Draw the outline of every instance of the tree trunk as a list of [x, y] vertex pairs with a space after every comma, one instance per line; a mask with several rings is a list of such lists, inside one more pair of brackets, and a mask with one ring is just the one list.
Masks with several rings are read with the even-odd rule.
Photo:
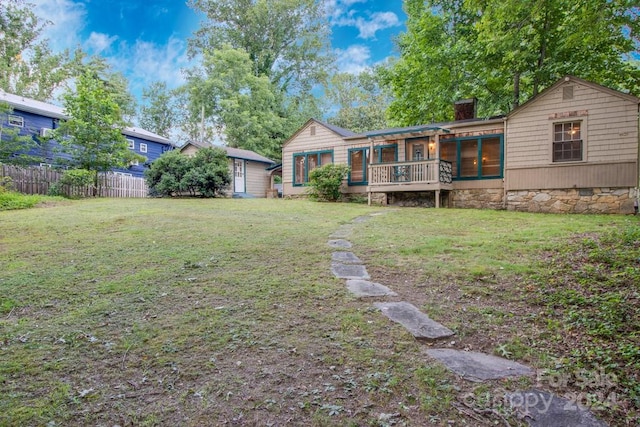
[[513, 100], [512, 109], [516, 109], [519, 105], [520, 93], [520, 72], [515, 72], [514, 76], [513, 87]]

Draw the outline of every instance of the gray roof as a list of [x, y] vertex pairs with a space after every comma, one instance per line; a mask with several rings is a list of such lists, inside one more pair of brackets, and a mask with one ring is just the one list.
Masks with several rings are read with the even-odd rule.
[[350, 130], [333, 125], [330, 124], [316, 119], [312, 119], [327, 128], [336, 133], [340, 136], [343, 137], [349, 137], [358, 135], [358, 134]]
[[[36, 114], [48, 117], [66, 120], [69, 116], [65, 114], [63, 107], [8, 93], [0, 90], [0, 100], [8, 103], [13, 109]], [[127, 127], [122, 130], [124, 135], [137, 137], [148, 140], [165, 144], [174, 145], [170, 140], [162, 136], [137, 127]]]
[[223, 149], [227, 152], [228, 157], [241, 159], [254, 161], [258, 162], [265, 163], [272, 165], [276, 163], [272, 160], [267, 158], [259, 154], [249, 150], [242, 149], [224, 146], [219, 147]]
[[274, 161], [252, 151], [233, 147], [213, 145], [213, 144], [194, 141], [189, 141], [179, 149], [182, 151], [188, 145], [192, 145], [198, 148], [204, 148], [208, 147], [219, 148], [225, 150], [229, 158], [234, 158], [253, 161], [274, 165], [275, 163]]

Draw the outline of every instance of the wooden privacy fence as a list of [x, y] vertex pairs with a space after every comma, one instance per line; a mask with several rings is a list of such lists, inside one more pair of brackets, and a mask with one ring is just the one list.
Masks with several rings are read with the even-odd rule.
[[[13, 190], [27, 194], [38, 194], [47, 195], [52, 185], [61, 179], [63, 172], [47, 167], [39, 167], [35, 166], [26, 168], [10, 165], [0, 164], [0, 177], [11, 177]], [[148, 196], [148, 189], [145, 179], [108, 172], [98, 174], [98, 187], [95, 195], [99, 197], [134, 198], [143, 198]], [[68, 197], [89, 197], [94, 196], [93, 186], [81, 187], [62, 186], [61, 191]]]

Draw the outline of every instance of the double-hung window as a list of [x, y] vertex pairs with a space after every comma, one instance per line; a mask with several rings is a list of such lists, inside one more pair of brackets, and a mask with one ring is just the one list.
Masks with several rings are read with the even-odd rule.
[[309, 172], [318, 167], [328, 164], [333, 163], [333, 150], [324, 150], [315, 152], [301, 153], [294, 154], [293, 159], [293, 170], [294, 180], [293, 184], [296, 186], [307, 184], [308, 180]]
[[128, 144], [128, 148], [133, 150], [134, 148], [135, 150], [135, 141], [133, 139], [129, 139], [127, 138], [126, 140]]
[[581, 136], [581, 121], [575, 121], [573, 122], [555, 123], [553, 126], [554, 130], [553, 135], [553, 162], [559, 162], [582, 161], [583, 157], [583, 142]]

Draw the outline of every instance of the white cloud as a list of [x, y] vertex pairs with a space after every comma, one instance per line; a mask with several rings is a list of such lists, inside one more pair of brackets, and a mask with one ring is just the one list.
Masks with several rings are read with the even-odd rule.
[[33, 11], [42, 19], [49, 22], [43, 32], [43, 37], [48, 38], [53, 51], [57, 52], [66, 49], [72, 50], [83, 43], [79, 36], [86, 25], [86, 17], [87, 13], [84, 5], [70, 0], [38, 0], [38, 1]]
[[122, 60], [129, 62], [130, 65], [128, 74], [133, 84], [145, 87], [154, 81], [165, 81], [170, 89], [177, 87], [185, 82], [184, 77], [181, 72], [182, 69], [193, 65], [186, 52], [186, 43], [184, 40], [171, 36], [164, 45], [160, 45], [153, 43], [140, 40], [137, 40], [134, 46], [130, 49], [130, 53], [124, 55]]
[[336, 64], [339, 71], [353, 74], [357, 74], [369, 68], [368, 63], [371, 57], [370, 47], [362, 45], [352, 45], [345, 49], [335, 49], [335, 53], [337, 58]]
[[101, 33], [91, 32], [89, 39], [85, 41], [83, 45], [86, 50], [94, 54], [99, 55], [109, 51], [114, 43], [118, 38], [117, 36], [110, 36], [107, 34]]
[[360, 17], [356, 19], [354, 25], [360, 30], [359, 37], [365, 39], [369, 39], [374, 38], [377, 31], [398, 26], [402, 25], [401, 24], [396, 14], [392, 12], [377, 12], [370, 15], [371, 20], [366, 20]]
[[402, 25], [398, 17], [395, 13], [390, 11], [382, 12], [364, 12], [366, 17], [361, 16], [355, 8], [351, 7], [358, 3], [364, 3], [368, 0], [326, 0], [325, 4], [328, 16], [332, 26], [354, 27], [360, 31], [358, 37], [364, 39], [375, 39], [376, 32], [384, 29], [396, 27]]
[[361, 3], [365, 3], [369, 0], [325, 0], [325, 10], [328, 17], [333, 20], [336, 20], [340, 18], [344, 15], [348, 15], [351, 8], [354, 4]]

